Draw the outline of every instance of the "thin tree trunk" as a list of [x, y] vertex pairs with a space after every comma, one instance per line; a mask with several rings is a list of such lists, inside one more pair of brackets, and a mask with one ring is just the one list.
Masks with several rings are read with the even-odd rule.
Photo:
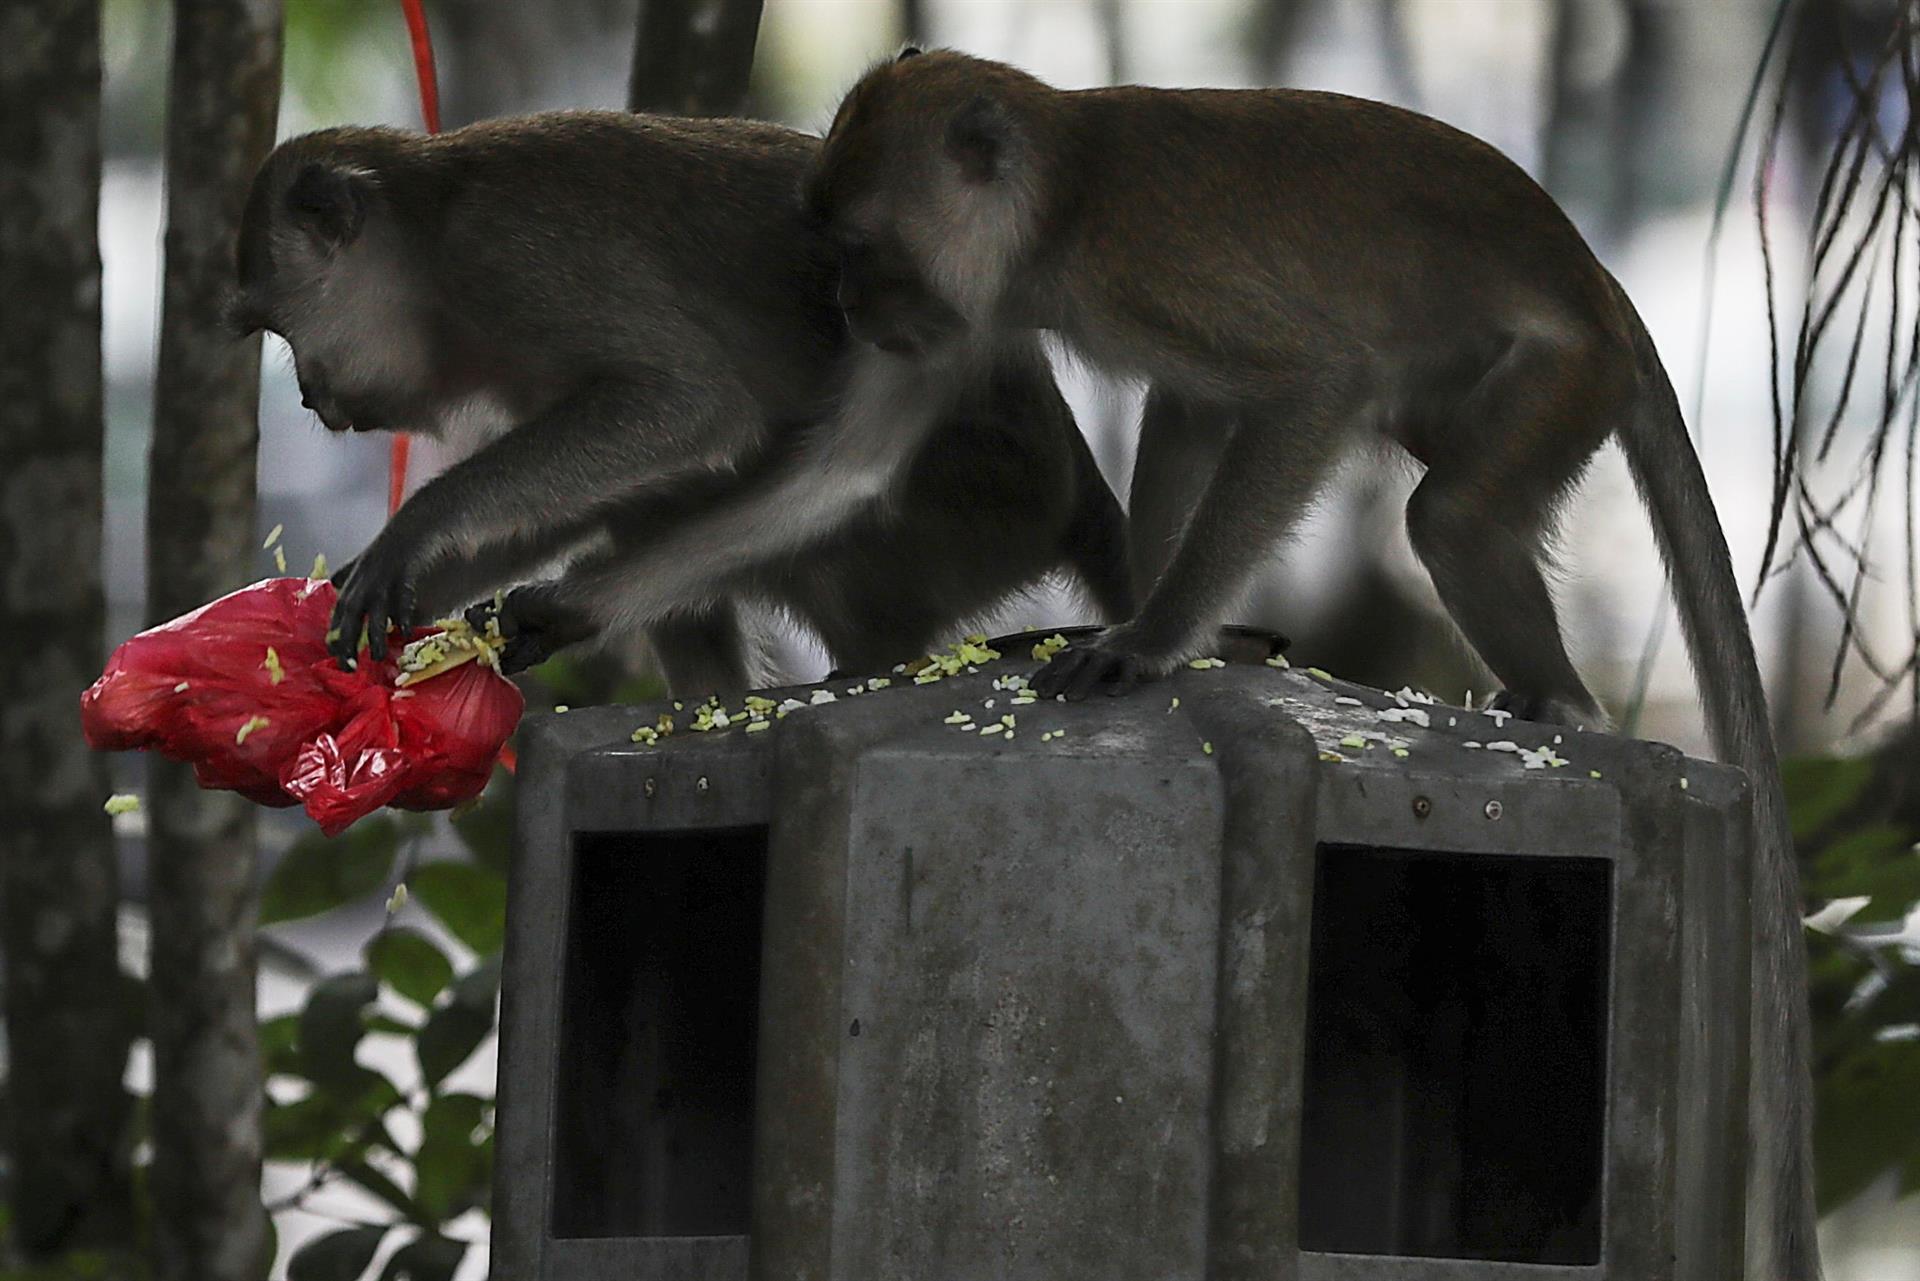
[[[221, 302], [234, 277], [234, 239], [250, 179], [272, 144], [280, 89], [281, 16], [278, 0], [177, 0], [168, 112], [165, 271], [147, 522], [149, 613], [155, 621], [170, 619], [248, 581], [254, 549], [259, 340], [235, 341], [223, 327]], [[255, 1009], [255, 829], [253, 805], [230, 792], [201, 791], [185, 767], [155, 761], [150, 784], [150, 861], [154, 1066], [153, 1131], [154, 1271], [159, 1281], [259, 1281], [270, 1263], [268, 1221], [260, 1200], [262, 1089]]]
[[642, 0], [629, 93], [628, 109], [694, 116], [721, 116], [739, 113], [746, 100], [764, 0]]
[[1096, 13], [1107, 64], [1107, 83], [1116, 85], [1128, 83], [1130, 78], [1130, 66], [1127, 54], [1124, 13], [1121, 0], [1096, 0]]
[[897, 0], [898, 26], [903, 43], [923, 48], [930, 40], [930, 26], [928, 21], [927, 0]]
[[1286, 83], [1290, 60], [1309, 12], [1317, 0], [1257, 0], [1246, 29], [1246, 52], [1252, 84]]
[[0, 762], [0, 951], [4, 960], [6, 1031], [12, 1050], [8, 1088], [13, 1241], [25, 1255], [44, 1259], [74, 1248], [110, 1250], [132, 1244], [128, 1130], [131, 1103], [121, 1084], [131, 1030], [117, 963], [117, 876], [113, 838], [102, 805], [109, 787], [105, 761], [87, 750], [79, 733], [77, 695], [100, 671], [104, 609], [101, 575], [103, 409], [98, 241], [100, 52], [98, 0], [39, 0], [0, 7], [0, 281]]

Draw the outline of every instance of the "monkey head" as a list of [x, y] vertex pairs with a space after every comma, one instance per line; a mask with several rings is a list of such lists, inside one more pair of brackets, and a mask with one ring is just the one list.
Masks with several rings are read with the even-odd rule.
[[410, 408], [432, 381], [420, 268], [378, 164], [382, 155], [405, 143], [405, 135], [389, 130], [335, 129], [291, 139], [274, 150], [256, 176], [244, 210], [237, 243], [237, 282], [228, 303], [228, 319], [240, 336], [263, 330], [282, 338], [292, 355], [304, 405], [332, 432], [408, 427]]
[[909, 50], [867, 73], [843, 101], [807, 182], [805, 197], [810, 214], [840, 251], [839, 301], [854, 337], [889, 351], [917, 355], [935, 351], [969, 330], [988, 326], [1004, 300], [1008, 281], [1035, 229], [1040, 201], [1038, 170], [1029, 162], [1031, 137], [1020, 106], [1047, 87], [1013, 68], [947, 51]]

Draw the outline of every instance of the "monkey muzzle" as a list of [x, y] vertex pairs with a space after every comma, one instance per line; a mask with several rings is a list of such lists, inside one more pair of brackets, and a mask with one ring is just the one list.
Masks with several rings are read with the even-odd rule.
[[376, 414], [355, 411], [327, 393], [318, 391], [303, 382], [301, 386], [301, 405], [315, 414], [329, 432], [337, 433], [374, 431], [383, 429], [385, 425]]

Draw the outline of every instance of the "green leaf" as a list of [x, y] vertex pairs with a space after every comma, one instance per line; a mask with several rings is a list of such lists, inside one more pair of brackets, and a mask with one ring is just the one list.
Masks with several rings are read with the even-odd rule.
[[265, 925], [315, 916], [367, 896], [383, 886], [391, 874], [399, 844], [399, 826], [386, 816], [372, 816], [339, 837], [330, 839], [314, 834], [299, 840], [274, 868], [263, 886], [259, 923]]
[[423, 1138], [415, 1154], [416, 1196], [424, 1216], [440, 1224], [484, 1202], [491, 1169], [490, 1129], [483, 1129], [489, 1101], [467, 1094], [453, 1094], [435, 1097], [423, 1115]]
[[418, 1211], [412, 1198], [395, 1182], [375, 1167], [360, 1159], [350, 1159], [337, 1164], [336, 1168], [343, 1177], [382, 1201], [409, 1219], [416, 1218]]
[[1825, 1210], [1846, 1203], [1892, 1166], [1912, 1160], [1920, 1149], [1920, 1042], [1876, 1042], [1832, 1066], [1818, 1080], [1816, 1113], [1815, 1162], [1820, 1206]]
[[381, 1118], [399, 1103], [402, 1097], [392, 1083], [375, 1071], [362, 1068], [354, 1081], [334, 1091], [318, 1092], [286, 1105], [268, 1101], [263, 1121], [266, 1157], [282, 1161], [352, 1160], [376, 1142], [393, 1151], [396, 1147]]
[[301, 1075], [303, 1070], [297, 1048], [300, 1016], [293, 1012], [262, 1021], [258, 1027], [258, 1037], [265, 1071], [269, 1075]]
[[420, 1025], [383, 1013], [369, 1014], [365, 1021], [365, 1026], [368, 1033], [382, 1033], [407, 1037], [412, 1037], [418, 1034]]
[[416, 1051], [423, 1078], [430, 1088], [436, 1086], [470, 1057], [493, 1029], [499, 974], [497, 958], [459, 979], [450, 990], [450, 999], [432, 1013], [416, 1041]]
[[408, 879], [410, 895], [422, 903], [448, 930], [478, 956], [487, 956], [500, 950], [503, 942], [507, 886], [503, 877], [473, 864], [438, 860], [418, 867]]
[[1838, 818], [1863, 796], [1873, 776], [1873, 764], [1870, 758], [1838, 758], [1817, 757], [1790, 760], [1782, 764], [1782, 778], [1793, 834], [1800, 839], [1813, 835]]
[[403, 996], [419, 1005], [429, 1006], [453, 978], [453, 965], [435, 944], [418, 932], [403, 928], [392, 928], [375, 935], [365, 949], [367, 964], [372, 973]]
[[311, 990], [305, 1007], [299, 1017], [298, 1042], [300, 1060], [305, 1076], [322, 1086], [336, 1086], [354, 1081], [361, 1069], [354, 1059], [355, 1051], [365, 1031], [365, 1010], [377, 997], [377, 981], [366, 972], [351, 972], [327, 978]]
[[469, 1248], [467, 1244], [436, 1235], [422, 1234], [391, 1257], [381, 1275], [381, 1281], [450, 1281]]
[[357, 1281], [367, 1269], [388, 1229], [382, 1225], [344, 1229], [314, 1238], [294, 1253], [288, 1264], [288, 1281]]
[[1860, 924], [1897, 919], [1920, 897], [1920, 856], [1912, 848], [1910, 831], [1903, 826], [1878, 822], [1846, 833], [1824, 847], [1808, 868], [1807, 885], [1812, 897], [1824, 899], [1863, 896], [1873, 900], [1849, 919]]
[[450, 823], [479, 866], [504, 878], [508, 875], [514, 826], [515, 796], [513, 776], [502, 772], [493, 779], [479, 804], [474, 808], [453, 818]]

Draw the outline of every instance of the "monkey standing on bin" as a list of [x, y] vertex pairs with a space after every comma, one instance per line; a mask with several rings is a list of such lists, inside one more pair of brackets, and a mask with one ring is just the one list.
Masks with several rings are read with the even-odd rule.
[[1819, 1274], [1811, 1182], [1808, 1012], [1797, 870], [1759, 672], [1729, 554], [1667, 375], [1632, 304], [1544, 190], [1489, 145], [1416, 113], [1337, 94], [1284, 91], [1055, 90], [1017, 69], [953, 53], [912, 51], [868, 74], [843, 102], [809, 183], [809, 209], [841, 251], [840, 298], [853, 334], [868, 346], [829, 429], [814, 434], [779, 478], [717, 505], [631, 562], [649, 586], [621, 608], [643, 614], [729, 554], [804, 544], [886, 487], [939, 422], [940, 397], [1036, 328], [1054, 329], [1089, 364], [1150, 383], [1132, 499], [1139, 581], [1152, 584], [1136, 616], [1054, 659], [1033, 681], [1039, 694], [1123, 691], [1199, 653], [1262, 561], [1293, 528], [1346, 446], [1385, 435], [1426, 468], [1407, 510], [1411, 539], [1450, 614], [1505, 687], [1495, 704], [1527, 718], [1601, 724], [1601, 711], [1568, 660], [1541, 564], [1553, 511], [1609, 435], [1620, 440], [1668, 567], [1717, 753], [1749, 774], [1756, 815], [1754, 1049], [1748, 1227], [1751, 1275], [1766, 1281], [1813, 1281]]

